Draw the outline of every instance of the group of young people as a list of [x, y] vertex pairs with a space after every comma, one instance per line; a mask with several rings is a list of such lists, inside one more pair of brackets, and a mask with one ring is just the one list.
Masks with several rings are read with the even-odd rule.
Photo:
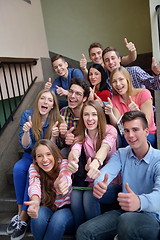
[[[7, 230], [12, 240], [23, 239], [30, 219], [30, 228], [35, 240], [61, 240], [64, 234], [76, 235], [77, 240], [90, 239], [112, 239], [116, 238], [120, 240], [143, 239], [147, 240], [151, 239], [156, 240], [160, 234], [159, 218], [160, 210], [159, 202], [160, 194], [160, 151], [156, 149], [156, 126], [154, 121], [153, 98], [149, 89], [160, 90], [160, 65], [152, 58], [152, 65], [153, 77], [139, 67], [121, 67], [136, 59], [137, 53], [134, 44], [125, 40], [125, 44], [129, 51], [129, 55], [121, 58], [118, 51], [112, 47], [102, 48], [100, 43], [92, 43], [89, 48], [89, 57], [93, 63], [87, 69], [87, 61], [83, 53], [80, 62], [80, 69], [68, 68], [68, 64], [63, 56], [57, 55], [52, 58], [52, 65], [58, 77], [52, 82], [50, 78], [46, 83], [43, 90], [37, 95], [34, 110], [27, 110], [23, 112], [20, 122], [20, 128], [19, 141], [24, 150], [23, 158], [15, 164], [13, 171], [15, 189], [18, 207], [18, 214], [12, 218]], [[114, 205], [115, 209], [102, 213], [102, 206]]]

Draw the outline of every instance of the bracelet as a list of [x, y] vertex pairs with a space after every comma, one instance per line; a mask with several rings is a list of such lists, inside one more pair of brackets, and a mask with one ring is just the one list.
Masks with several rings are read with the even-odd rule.
[[98, 162], [101, 167], [103, 164], [100, 160], [99, 158], [95, 157], [93, 158], [96, 159]]

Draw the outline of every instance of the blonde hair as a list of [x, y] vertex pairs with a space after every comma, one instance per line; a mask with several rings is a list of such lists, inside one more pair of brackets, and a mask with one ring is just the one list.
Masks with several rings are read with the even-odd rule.
[[61, 118], [60, 119], [60, 114], [58, 105], [57, 100], [55, 93], [51, 90], [42, 89], [44, 90], [40, 91], [36, 98], [35, 103], [35, 105], [32, 117], [32, 128], [33, 134], [37, 142], [41, 138], [42, 128], [43, 128], [41, 119], [41, 115], [38, 108], [38, 102], [40, 98], [43, 93], [50, 92], [53, 98], [53, 107], [50, 111], [48, 117], [48, 122], [49, 126], [48, 126], [45, 134], [45, 138], [49, 139], [51, 136], [51, 131], [53, 126], [56, 121], [60, 122]]
[[129, 73], [124, 67], [121, 66], [117, 68], [112, 71], [110, 77], [110, 82], [112, 87], [112, 91], [114, 95], [117, 95], [117, 93], [114, 89], [112, 85], [113, 79], [114, 74], [117, 72], [123, 73], [122, 74], [125, 78], [127, 82], [128, 86], [128, 88], [127, 92], [128, 96], [132, 96], [133, 92], [133, 88], [134, 90], [132, 83], [132, 79]]
[[83, 118], [83, 113], [86, 106], [91, 106], [96, 109], [98, 118], [98, 123], [97, 127], [98, 137], [96, 146], [96, 150], [97, 152], [103, 142], [101, 141], [105, 138], [106, 134], [106, 124], [107, 124], [106, 120], [105, 115], [102, 108], [98, 102], [94, 100], [90, 100], [84, 103], [82, 108], [81, 111], [80, 119], [77, 127], [75, 131], [75, 136], [77, 136], [77, 142], [79, 142], [83, 143], [85, 140], [85, 129], [86, 129]]

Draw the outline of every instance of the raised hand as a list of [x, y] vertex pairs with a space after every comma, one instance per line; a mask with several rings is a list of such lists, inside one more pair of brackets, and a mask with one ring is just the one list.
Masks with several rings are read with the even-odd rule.
[[38, 218], [39, 204], [40, 204], [39, 201], [31, 200], [32, 201], [28, 201], [24, 202], [24, 204], [29, 206], [27, 210], [28, 215], [32, 218]]
[[67, 145], [72, 145], [75, 139], [75, 137], [73, 133], [71, 132], [76, 128], [72, 127], [67, 131], [66, 135], [65, 142]]
[[32, 127], [32, 125], [31, 116], [28, 117], [28, 122], [26, 122], [23, 126], [23, 130], [25, 133], [29, 132], [29, 131]]
[[99, 103], [102, 108], [103, 106], [103, 102], [100, 97], [99, 98], [95, 92], [94, 94], [95, 100]]
[[63, 195], [67, 194], [69, 190], [68, 182], [67, 181], [65, 177], [65, 175], [64, 177], [61, 173], [57, 178], [54, 183], [54, 186], [57, 192]]
[[126, 182], [125, 187], [127, 191], [127, 193], [121, 193], [123, 192], [118, 193], [118, 197], [117, 199], [122, 210], [129, 211], [137, 211], [140, 207], [140, 200], [138, 196], [133, 192], [129, 186], [128, 182], [127, 184]]
[[59, 135], [58, 121], [56, 121], [52, 128], [52, 137], [58, 137]]
[[136, 51], [136, 47], [135, 47], [134, 43], [130, 42], [128, 42], [127, 38], [124, 38], [124, 42], [126, 47], [128, 50], [128, 51], [132, 52]]
[[108, 96], [108, 103], [105, 107], [105, 114], [108, 115], [112, 114], [113, 112], [113, 105], [111, 100]]
[[140, 110], [138, 106], [133, 100], [131, 96], [129, 96], [130, 104], [128, 106], [131, 111], [138, 110]]
[[87, 62], [86, 58], [84, 54], [82, 54], [82, 58], [80, 60], [80, 67], [82, 71], [88, 70], [87, 69]]
[[68, 171], [72, 173], [74, 173], [78, 171], [79, 164], [78, 166], [78, 164], [79, 160], [77, 156], [76, 156], [74, 152], [71, 151], [69, 154], [68, 159]]
[[49, 77], [48, 82], [45, 83], [45, 87], [43, 87], [47, 90], [48, 90], [52, 87], [51, 78], [50, 79]]
[[87, 163], [85, 166], [85, 170], [89, 173], [87, 173], [88, 177], [93, 178], [91, 179], [95, 179], [100, 176], [101, 172], [98, 170], [99, 166], [99, 164], [97, 160], [95, 160], [91, 161], [91, 158], [88, 158]]
[[61, 137], [63, 137], [64, 138], [67, 132], [67, 124], [65, 120], [65, 117], [63, 116], [61, 116], [62, 121], [59, 126], [59, 130]]
[[63, 95], [67, 96], [68, 94], [68, 90], [63, 89], [63, 88], [56, 85], [56, 91], [59, 96], [63, 96]]
[[97, 183], [93, 188], [93, 195], [97, 198], [99, 199], [102, 198], [102, 197], [107, 190], [108, 183], [107, 185], [108, 178], [108, 174], [106, 173], [104, 177], [104, 180], [100, 182]]
[[160, 62], [156, 62], [154, 57], [152, 57], [152, 63], [151, 68], [155, 75], [159, 75], [160, 73]]

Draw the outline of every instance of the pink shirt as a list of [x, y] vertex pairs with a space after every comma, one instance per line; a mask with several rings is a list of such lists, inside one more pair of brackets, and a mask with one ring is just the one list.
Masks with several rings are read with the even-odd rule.
[[[70, 204], [70, 197], [72, 180], [71, 179], [71, 174], [68, 170], [67, 172], [68, 160], [64, 158], [60, 164], [60, 171], [59, 175], [61, 176], [62, 175], [68, 183], [69, 187], [70, 185], [69, 192], [63, 196], [62, 195], [62, 194], [56, 192], [56, 197], [55, 202], [54, 204], [59, 208], [63, 206], [63, 205]], [[32, 165], [31, 163], [29, 170], [29, 183], [28, 194], [30, 198], [34, 195], [37, 195], [41, 200], [41, 189], [40, 176], [36, 170], [33, 163]], [[53, 183], [53, 190], [54, 188], [54, 181]]]
[[[141, 91], [134, 96], [132, 96], [133, 101], [136, 103], [139, 108], [140, 109], [141, 109], [141, 105], [147, 101], [148, 99], [152, 99], [152, 97], [150, 91], [147, 89], [142, 89]], [[126, 112], [130, 111], [129, 107], [125, 103], [120, 95], [115, 95], [117, 96], [113, 96], [112, 99], [113, 106], [118, 109], [121, 115], [122, 115]], [[156, 126], [154, 122], [154, 113], [152, 109], [151, 120], [150, 118], [149, 129], [149, 133], [156, 134]]]

